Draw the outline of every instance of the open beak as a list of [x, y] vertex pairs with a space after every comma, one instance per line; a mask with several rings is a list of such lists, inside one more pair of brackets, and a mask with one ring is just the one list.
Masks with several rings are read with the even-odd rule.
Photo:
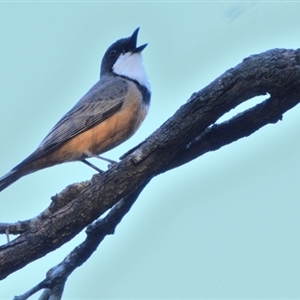
[[133, 33], [129, 39], [129, 40], [126, 46], [126, 50], [129, 52], [135, 53], [139, 53], [143, 51], [146, 47], [149, 44], [145, 44], [138, 47], [136, 47], [137, 42], [137, 38], [138, 34], [140, 28], [137, 28]]

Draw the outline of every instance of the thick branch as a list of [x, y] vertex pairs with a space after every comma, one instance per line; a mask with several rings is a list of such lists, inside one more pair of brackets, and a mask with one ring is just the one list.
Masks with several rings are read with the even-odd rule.
[[192, 160], [210, 151], [214, 151], [239, 139], [250, 135], [262, 127], [268, 124], [277, 123], [277, 121], [282, 120], [282, 114], [286, 111], [291, 108], [290, 105], [296, 105], [298, 102], [297, 97], [294, 98], [295, 102], [293, 103], [292, 99], [284, 99], [283, 96], [279, 98], [272, 97], [253, 107], [239, 114], [231, 119], [220, 124], [215, 124], [208, 128], [183, 148], [173, 160], [166, 166], [169, 170]]
[[[184, 105], [137, 149], [105, 173], [97, 176], [95, 181], [71, 201], [37, 226], [0, 248], [0, 278], [4, 278], [17, 269], [57, 248], [71, 239], [86, 226], [119, 201], [131, 193], [137, 191], [155, 176], [181, 164], [187, 162], [205, 152], [213, 150], [242, 136], [248, 135], [267, 123], [273, 122], [286, 111], [298, 103], [300, 98], [300, 51], [275, 49], [258, 55], [251, 56], [234, 68], [229, 70], [201, 91], [192, 95], [191, 99]], [[272, 96], [267, 105], [270, 105], [273, 114], [266, 123], [264, 114], [259, 116], [259, 112], [264, 106], [258, 107], [252, 116], [247, 113], [239, 119], [235, 119], [226, 123], [208, 128], [213, 124], [225, 113], [239, 104], [257, 95], [263, 95], [268, 93]], [[230, 122], [238, 122], [243, 129], [233, 137]], [[213, 130], [221, 135], [222, 129], [227, 132], [222, 142], [215, 141], [212, 135]], [[251, 118], [256, 118], [254, 127], [249, 129], [245, 126]], [[195, 147], [204, 143], [206, 137], [210, 136], [210, 142], [203, 146]], [[182, 152], [186, 154], [184, 159], [181, 159]]]
[[108, 235], [114, 233], [117, 226], [129, 210], [136, 200], [144, 187], [142, 187], [137, 191], [129, 195], [118, 202], [103, 219], [100, 219], [88, 226], [86, 231], [87, 235], [85, 241], [78, 246], [60, 263], [56, 266], [50, 269], [47, 273], [46, 278], [34, 287], [22, 295], [14, 297], [14, 300], [25, 300], [37, 292], [43, 289], [45, 290], [42, 296], [45, 299], [50, 299], [50, 297], [57, 297], [57, 299], [61, 299], [65, 284], [69, 276], [75, 269], [83, 264], [93, 253], [104, 238]]

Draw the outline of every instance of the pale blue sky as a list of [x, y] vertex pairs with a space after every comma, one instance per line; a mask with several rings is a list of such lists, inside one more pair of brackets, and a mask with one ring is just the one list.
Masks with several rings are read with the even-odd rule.
[[[300, 298], [300, 205], [299, 181], [300, 175], [299, 106], [284, 115], [282, 122], [264, 128], [253, 135], [153, 179], [117, 230], [115, 235], [107, 238], [90, 260], [70, 277], [65, 289], [65, 299], [145, 299], [178, 298], [183, 299]], [[149, 75], [152, 88], [152, 102], [149, 115], [139, 131], [127, 142], [105, 155], [114, 160], [150, 134], [175, 112], [190, 96], [247, 56], [275, 48], [299, 48], [300, 3], [296, 2], [210, 2], [87, 2], [0, 2], [0, 128], [1, 152], [0, 177], [33, 151], [56, 122], [98, 79], [100, 62], [105, 49], [118, 38], [129, 36], [135, 28], [140, 27], [139, 44], [150, 43], [144, 52], [144, 62]], [[0, 194], [0, 220], [9, 222], [33, 217], [49, 204], [50, 196], [62, 190], [66, 185], [91, 178], [93, 170], [80, 163], [71, 163], [47, 169], [22, 178]], [[61, 261], [70, 250], [85, 238], [82, 233], [73, 241], [0, 282], [0, 299], [10, 299], [15, 295], [22, 293], [42, 279], [49, 268]], [[105, 164], [95, 161], [103, 169]], [[0, 243], [6, 240], [0, 236]]]

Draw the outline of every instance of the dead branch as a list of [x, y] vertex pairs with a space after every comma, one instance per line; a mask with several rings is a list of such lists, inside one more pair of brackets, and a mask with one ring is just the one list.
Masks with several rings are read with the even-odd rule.
[[[205, 88], [198, 92], [193, 94], [187, 103], [182, 106], [174, 115], [140, 145], [123, 158], [121, 162], [102, 174], [96, 175], [88, 187], [70, 196], [66, 193], [56, 196], [69, 199], [65, 204], [25, 232], [14, 240], [0, 247], [0, 279], [4, 278], [16, 270], [54, 250], [71, 239], [84, 228], [121, 200], [141, 190], [154, 176], [190, 161], [209, 151], [213, 151], [242, 137], [248, 136], [266, 124], [278, 122], [285, 112], [300, 102], [300, 50], [275, 49], [256, 55], [250, 56], [234, 68], [227, 71]], [[269, 93], [270, 97], [265, 101], [222, 124], [214, 124], [221, 116], [241, 103], [253, 97]]]

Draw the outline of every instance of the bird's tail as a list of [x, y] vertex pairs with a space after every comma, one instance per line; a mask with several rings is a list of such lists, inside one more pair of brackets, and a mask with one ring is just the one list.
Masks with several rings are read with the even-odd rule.
[[17, 169], [14, 169], [2, 177], [0, 179], [0, 191], [2, 191], [3, 190], [16, 181], [20, 178], [25, 175], [21, 170]]

